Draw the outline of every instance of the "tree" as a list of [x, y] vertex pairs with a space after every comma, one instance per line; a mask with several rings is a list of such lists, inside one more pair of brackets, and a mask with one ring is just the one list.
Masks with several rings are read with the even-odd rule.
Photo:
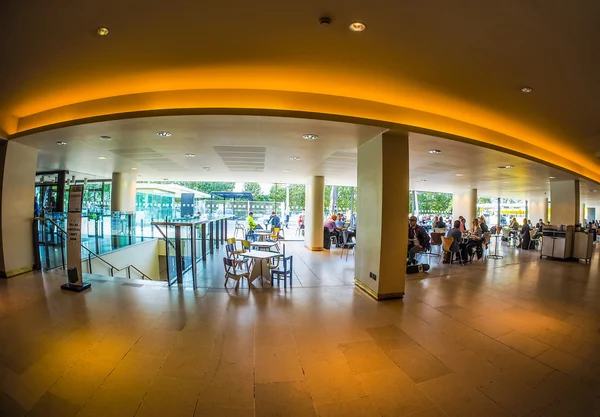
[[244, 192], [248, 192], [252, 193], [254, 201], [269, 201], [269, 196], [263, 194], [259, 183], [253, 182], [251, 183], [244, 183], [243, 190]]
[[441, 213], [439, 214], [448, 213], [452, 213], [452, 208], [453, 198], [452, 194], [445, 193], [425, 192], [418, 192], [417, 199], [418, 197], [418, 207], [420, 213]]
[[293, 210], [300, 210], [304, 209], [305, 205], [305, 192], [306, 192], [304, 184], [294, 184], [290, 186], [290, 206], [295, 208]]
[[[356, 188], [347, 186], [338, 186], [338, 208], [341, 210], [350, 210], [355, 211], [356, 203]], [[354, 207], [351, 208], [352, 203], [354, 203]]]
[[273, 184], [271, 187], [269, 195], [269, 199], [274, 202], [285, 202], [286, 196], [286, 192], [285, 185], [283, 184]]
[[477, 203], [480, 204], [490, 204], [492, 203], [492, 199], [489, 197], [478, 197], [478, 199]]
[[188, 188], [208, 194], [214, 191], [224, 191], [229, 192], [233, 191], [235, 186], [235, 182], [199, 182], [182, 181], [173, 183], [184, 186]]

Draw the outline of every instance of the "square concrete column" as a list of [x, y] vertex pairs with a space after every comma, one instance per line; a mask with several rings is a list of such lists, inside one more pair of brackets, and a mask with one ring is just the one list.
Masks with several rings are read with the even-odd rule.
[[452, 220], [458, 220], [459, 216], [463, 216], [466, 220], [466, 227], [470, 229], [472, 224], [472, 220], [477, 217], [477, 204], [478, 194], [477, 189], [470, 189], [468, 190], [453, 192], [453, 213]]
[[570, 181], [551, 181], [551, 223], [554, 225], [574, 225], [580, 222], [580, 185], [578, 180]]
[[323, 250], [324, 228], [324, 176], [314, 176], [307, 182], [305, 190], [305, 217], [304, 221], [305, 227], [305, 234], [304, 243], [307, 248], [314, 251], [319, 251]]
[[403, 297], [405, 289], [408, 236], [409, 194], [409, 155], [408, 134], [383, 134], [362, 145], [358, 149], [357, 241], [355, 267], [355, 281], [356, 285], [377, 300]]

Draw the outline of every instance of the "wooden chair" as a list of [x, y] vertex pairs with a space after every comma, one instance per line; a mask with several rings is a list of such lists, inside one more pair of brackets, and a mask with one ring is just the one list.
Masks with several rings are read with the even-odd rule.
[[[428, 257], [435, 256], [441, 258], [441, 253], [443, 244], [442, 239], [445, 235], [442, 233], [436, 232], [432, 232], [430, 236], [431, 237], [430, 244], [430, 248], [426, 252], [422, 252], [422, 254], [424, 254], [428, 256]], [[438, 249], [437, 253], [433, 252], [433, 247], [438, 247]], [[439, 264], [439, 259], [438, 262]]]
[[346, 250], [346, 260], [348, 259], [349, 251], [351, 248], [353, 250], [353, 254], [355, 254], [355, 252], [356, 242], [353, 242], [349, 241], [348, 234], [349, 236], [348, 230], [343, 230], [342, 232], [342, 236], [343, 242], [342, 249], [340, 257], [344, 256], [343, 255], [344, 250]]
[[[465, 265], [464, 264], [462, 257], [462, 252], [459, 246], [458, 251], [453, 251], [452, 252], [451, 247], [454, 242], [454, 238], [452, 237], [442, 237], [443, 246], [442, 244], [443, 251], [443, 255], [444, 254], [448, 253], [450, 257], [450, 261], [449, 264], [452, 265], [455, 253], [459, 255], [461, 265]], [[439, 265], [439, 261], [438, 259], [438, 263]]]
[[[244, 252], [243, 250], [238, 250], [236, 245], [237, 241], [235, 237], [231, 238], [226, 239], [227, 245], [233, 245], [233, 248], [232, 253], [236, 255], [238, 255]], [[231, 257], [230, 255], [229, 257]], [[226, 247], [227, 249], [227, 246]]]
[[293, 268], [293, 257], [291, 256], [288, 257], [282, 256], [282, 268], [276, 269], [271, 269], [271, 281], [272, 285], [276, 279], [278, 282], [283, 279], [284, 283], [284, 288], [287, 288], [287, 277], [289, 276], [290, 287], [292, 286]]
[[249, 285], [249, 279], [250, 273], [248, 270], [244, 270], [242, 266], [246, 264], [241, 260], [231, 259], [224, 256], [223, 260], [225, 272], [225, 278], [226, 278], [224, 286], [227, 286], [228, 280], [232, 279], [237, 281], [235, 288], [236, 290], [239, 288], [240, 280], [246, 278]]

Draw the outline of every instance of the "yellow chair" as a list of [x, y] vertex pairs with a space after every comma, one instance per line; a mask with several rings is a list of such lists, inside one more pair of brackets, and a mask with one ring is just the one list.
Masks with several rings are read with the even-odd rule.
[[[227, 241], [227, 245], [234, 245], [232, 246], [233, 250], [229, 251], [229, 250], [227, 251], [232, 253], [228, 256], [234, 255], [236, 256], [244, 252], [243, 250], [238, 250], [237, 247], [236, 242], [236, 238], [234, 237], [232, 238], [228, 238]], [[226, 247], [227, 248], [229, 246], [226, 246]]]

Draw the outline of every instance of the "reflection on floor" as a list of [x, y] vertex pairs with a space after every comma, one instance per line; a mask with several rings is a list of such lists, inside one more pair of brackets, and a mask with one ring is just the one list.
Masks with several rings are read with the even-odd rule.
[[428, 274], [414, 275], [408, 280], [405, 299], [376, 303], [351, 286], [353, 258], [341, 259], [337, 250], [314, 254], [291, 244], [287, 247], [298, 260], [293, 288], [244, 288], [236, 292], [222, 287], [222, 272], [217, 262], [202, 272], [206, 285], [198, 291], [167, 289], [164, 283], [95, 278], [90, 292], [79, 294], [63, 292], [58, 288], [65, 278], [60, 273], [30, 274], [0, 282], [0, 416], [31, 416], [398, 416], [428, 417], [435, 416], [598, 416], [600, 412], [600, 254], [596, 253], [591, 265], [539, 260], [539, 253], [504, 248], [506, 259], [464, 266], [437, 266]]

